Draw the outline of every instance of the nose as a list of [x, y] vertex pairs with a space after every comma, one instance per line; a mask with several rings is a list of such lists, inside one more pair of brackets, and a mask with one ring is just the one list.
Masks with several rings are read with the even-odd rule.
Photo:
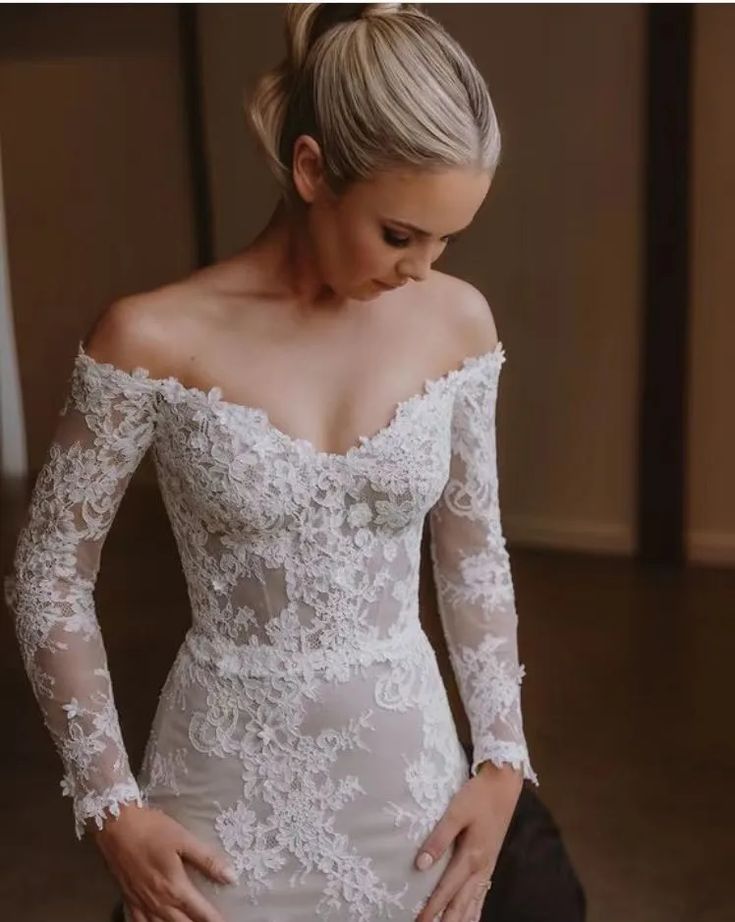
[[408, 280], [409, 278], [415, 281], [421, 281], [427, 279], [431, 264], [430, 260], [414, 259], [410, 261], [405, 261], [399, 265], [397, 274], [401, 278]]

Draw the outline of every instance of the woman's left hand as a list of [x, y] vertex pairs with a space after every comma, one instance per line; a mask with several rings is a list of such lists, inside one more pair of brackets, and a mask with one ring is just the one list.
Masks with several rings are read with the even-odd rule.
[[507, 764], [499, 768], [491, 762], [483, 762], [475, 776], [470, 778], [453, 797], [443, 815], [417, 852], [417, 858], [424, 851], [432, 856], [432, 865], [457, 837], [456, 848], [429, 900], [416, 918], [416, 922], [433, 922], [443, 911], [442, 922], [473, 922], [479, 918], [489, 882], [522, 788], [523, 775]]

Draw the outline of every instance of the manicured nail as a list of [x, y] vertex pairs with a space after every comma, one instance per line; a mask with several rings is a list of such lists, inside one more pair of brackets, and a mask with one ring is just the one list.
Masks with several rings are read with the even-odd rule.
[[422, 870], [424, 870], [430, 867], [434, 860], [431, 854], [427, 852], [422, 852], [419, 856], [417, 862], [417, 867]]

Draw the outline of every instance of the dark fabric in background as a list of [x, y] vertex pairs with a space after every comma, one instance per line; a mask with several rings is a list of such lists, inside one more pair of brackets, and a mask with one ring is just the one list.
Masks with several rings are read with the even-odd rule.
[[[548, 809], [539, 798], [533, 785], [525, 781], [492, 876], [492, 887], [485, 900], [481, 916], [482, 922], [583, 922], [586, 917], [586, 900], [585, 893], [564, 846], [560, 831]], [[472, 747], [463, 743], [469, 762], [472, 756]]]

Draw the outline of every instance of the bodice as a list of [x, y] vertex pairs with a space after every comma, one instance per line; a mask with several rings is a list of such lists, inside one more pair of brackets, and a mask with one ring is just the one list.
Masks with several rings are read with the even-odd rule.
[[[125, 759], [92, 596], [102, 546], [130, 477], [149, 447], [179, 553], [191, 604], [192, 623], [186, 639], [193, 656], [220, 673], [263, 675], [293, 671], [338, 678], [358, 664], [404, 655], [421, 635], [417, 608], [421, 537], [427, 515], [438, 606], [452, 664], [474, 736], [473, 774], [482, 760], [511, 761], [533, 779], [522, 733], [519, 688], [524, 671], [517, 658], [514, 592], [499, 512], [495, 427], [498, 376], [506, 355], [500, 342], [491, 351], [471, 356], [441, 377], [426, 380], [418, 393], [396, 404], [388, 423], [341, 454], [324, 452], [274, 426], [265, 410], [224, 400], [218, 386], [206, 391], [184, 385], [175, 377], [155, 378], [142, 366], [130, 372], [93, 359], [79, 343], [68, 391], [47, 460], [38, 478], [5, 589], [27, 668], [67, 767], [64, 788], [74, 799], [79, 831], [83, 820], [138, 794]], [[74, 719], [69, 727], [65, 711], [72, 697]], [[81, 679], [83, 668], [98, 678]]]

